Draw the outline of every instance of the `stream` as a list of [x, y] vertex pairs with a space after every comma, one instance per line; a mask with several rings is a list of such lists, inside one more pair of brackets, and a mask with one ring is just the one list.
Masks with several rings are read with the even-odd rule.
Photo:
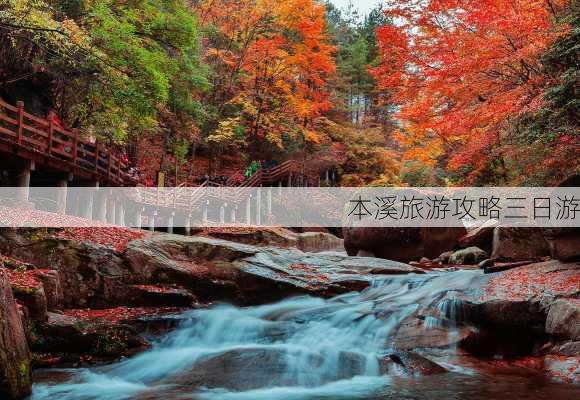
[[156, 342], [150, 350], [110, 365], [84, 369], [50, 370], [34, 386], [31, 400], [54, 400], [193, 399], [246, 399], [250, 400], [295, 399], [466, 399], [473, 400], [514, 398], [521, 399], [563, 399], [580, 398], [580, 388], [551, 382], [534, 373], [526, 374], [475, 368], [472, 364], [463, 362], [454, 349], [432, 352], [424, 356], [448, 369], [450, 373], [421, 376], [409, 376], [394, 362], [384, 362], [393, 351], [394, 333], [405, 319], [413, 315], [423, 315], [425, 330], [445, 326], [448, 335], [457, 335], [455, 324], [461, 317], [457, 299], [472, 289], [475, 281], [481, 278], [481, 271], [457, 271], [453, 272], [383, 277], [375, 279], [371, 287], [360, 293], [350, 293], [327, 300], [305, 296], [288, 299], [274, 304], [242, 308], [223, 304], [186, 313], [179, 327]]

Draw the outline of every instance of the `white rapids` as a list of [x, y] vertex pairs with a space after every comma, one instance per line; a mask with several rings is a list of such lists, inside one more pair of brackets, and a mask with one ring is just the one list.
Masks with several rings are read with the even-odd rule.
[[[32, 400], [62, 400], [189, 399], [301, 399], [352, 399], [399, 398], [379, 394], [386, 387], [394, 387], [393, 380], [402, 378], [381, 369], [380, 360], [388, 354], [393, 344], [393, 335], [400, 323], [418, 310], [426, 316], [424, 323], [425, 329], [442, 325], [444, 319], [452, 334], [455, 324], [447, 322], [459, 318], [458, 296], [469, 291], [481, 276], [481, 271], [458, 271], [450, 273], [438, 273], [377, 278], [371, 287], [360, 293], [345, 294], [328, 300], [305, 296], [288, 299], [274, 304], [243, 308], [226, 305], [188, 312], [178, 328], [161, 339], [149, 351], [108, 366], [64, 371], [70, 374], [64, 382], [35, 383]], [[235, 358], [229, 359], [217, 370], [211, 370], [203, 376], [209, 360], [217, 360], [228, 354], [246, 355], [238, 366]], [[209, 381], [195, 382], [191, 375], [210, 377]], [[431, 398], [427, 395], [407, 398]], [[253, 354], [260, 354], [255, 360], [251, 358]], [[449, 392], [439, 398], [449, 398]], [[460, 376], [469, 377], [465, 370]]]

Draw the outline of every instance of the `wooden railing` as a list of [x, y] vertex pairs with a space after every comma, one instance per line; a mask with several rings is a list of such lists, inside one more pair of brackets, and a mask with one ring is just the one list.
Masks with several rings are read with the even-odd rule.
[[276, 167], [269, 169], [259, 169], [249, 178], [237, 186], [231, 186], [223, 185], [213, 182], [206, 181], [194, 190], [186, 190], [183, 186], [175, 188], [143, 188], [139, 194], [139, 202], [145, 205], [154, 205], [162, 207], [186, 210], [192, 210], [199, 206], [202, 201], [214, 199], [231, 204], [238, 204], [247, 199], [252, 192], [253, 188], [273, 184], [294, 175], [295, 176], [300, 173], [300, 164], [294, 160], [290, 160]]
[[[78, 129], [66, 130], [55, 123], [54, 115], [49, 115], [46, 119], [35, 116], [24, 111], [24, 102], [19, 102], [14, 107], [0, 99], [0, 142], [21, 157], [34, 159], [39, 158], [52, 162], [52, 167], [71, 173], [82, 171], [85, 175], [89, 175], [103, 184], [126, 186], [132, 186], [137, 183], [130, 180], [126, 173], [126, 167], [117, 152], [98, 142], [92, 143], [80, 137]], [[225, 186], [215, 183], [205, 182], [194, 190], [186, 190], [185, 184], [169, 189], [144, 188], [138, 192], [137, 203], [184, 210], [193, 210], [203, 199], [213, 198], [233, 204], [237, 204], [247, 199], [254, 187], [276, 184], [290, 177], [301, 175], [301, 164], [293, 159], [271, 169], [259, 169], [253, 175], [231, 190], [234, 177], [230, 177]], [[227, 190], [221, 190], [226, 187], [231, 187]]]
[[19, 102], [14, 106], [0, 100], [0, 140], [11, 145], [19, 152], [25, 151], [30, 153], [31, 158], [35, 156], [42, 156], [49, 160], [58, 161], [54, 165], [67, 172], [81, 171], [92, 176], [101, 183], [122, 185], [127, 181], [126, 167], [117, 153], [99, 142], [92, 143], [81, 138], [78, 129], [67, 130], [55, 124], [52, 114], [46, 119], [37, 117], [24, 111], [24, 102]]

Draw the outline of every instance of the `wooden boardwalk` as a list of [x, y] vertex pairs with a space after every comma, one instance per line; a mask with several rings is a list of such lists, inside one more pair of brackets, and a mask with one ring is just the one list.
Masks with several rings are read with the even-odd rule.
[[58, 125], [50, 114], [48, 118], [40, 118], [24, 111], [24, 103], [19, 101], [15, 107], [0, 100], [0, 151], [14, 155], [19, 158], [26, 160], [33, 161], [39, 165], [46, 164], [52, 169], [71, 174], [98, 182], [102, 185], [113, 186], [130, 186], [130, 180], [126, 172], [126, 168], [118, 151], [113, 150], [97, 141], [93, 143], [81, 138], [78, 129], [68, 130]]
[[[8, 158], [18, 165], [17, 186], [23, 190], [18, 192], [17, 203], [24, 205], [30, 204], [29, 194], [32, 172], [37, 171], [56, 180], [59, 191], [56, 210], [65, 215], [67, 208], [67, 187], [71, 180], [75, 183], [84, 182], [103, 189], [115, 187], [136, 187], [131, 197], [134, 220], [141, 221], [141, 213], [147, 211], [154, 214], [191, 213], [202, 208], [210, 202], [236, 208], [245, 201], [247, 209], [255, 187], [269, 187], [267, 199], [271, 197], [272, 187], [291, 187], [308, 186], [303, 164], [294, 160], [287, 161], [273, 168], [259, 169], [250, 177], [241, 182], [236, 179], [239, 173], [230, 177], [224, 185], [208, 181], [191, 189], [185, 184], [172, 188], [160, 188], [142, 187], [127, 174], [127, 169], [120, 152], [97, 141], [93, 142], [83, 139], [77, 130], [68, 130], [61, 127], [54, 114], [41, 118], [24, 111], [24, 104], [19, 101], [15, 107], [0, 100], [0, 151], [3, 167], [8, 167]], [[93, 199], [88, 200], [84, 206], [88, 209], [79, 214], [91, 219], [106, 220], [113, 223], [125, 220], [117, 215], [123, 199], [108, 197], [101, 192], [93, 209]], [[118, 203], [117, 211], [112, 211]], [[131, 210], [121, 210], [122, 214]]]

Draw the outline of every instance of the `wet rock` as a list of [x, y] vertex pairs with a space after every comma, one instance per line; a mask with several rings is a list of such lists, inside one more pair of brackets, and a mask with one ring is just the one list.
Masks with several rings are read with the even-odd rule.
[[472, 229], [465, 235], [459, 239], [459, 245], [463, 248], [473, 247], [477, 247], [489, 253], [492, 251], [493, 235], [494, 229], [498, 226], [499, 222], [494, 220], [487, 221], [479, 227]]
[[567, 342], [561, 343], [554, 346], [550, 351], [552, 354], [568, 356], [580, 356], [580, 341], [576, 341], [572, 342], [568, 340]]
[[546, 332], [547, 332], [556, 336], [576, 340], [580, 340], [580, 299], [560, 299], [551, 304], [548, 313], [546, 323]]
[[363, 289], [368, 286], [373, 274], [404, 274], [421, 271], [408, 265], [392, 261], [358, 257], [349, 257], [339, 253], [304, 253], [299, 250], [275, 248], [262, 248], [214, 239], [198, 237], [186, 237], [171, 235], [159, 235], [146, 240], [136, 241], [128, 245], [125, 255], [132, 270], [138, 275], [149, 281], [154, 280], [161, 283], [179, 282], [189, 289], [201, 300], [229, 300], [245, 304], [272, 301], [294, 294], [310, 294], [328, 296]]
[[336, 251], [344, 251], [344, 241], [330, 233], [320, 232], [305, 232], [298, 235], [298, 249], [299, 249], [305, 252], [313, 252]]
[[45, 320], [47, 312], [47, 301], [43, 287], [41, 285], [34, 287], [21, 287], [13, 284], [13, 292], [16, 299], [28, 310], [28, 317], [39, 320]]
[[448, 372], [447, 370], [434, 362], [416, 353], [412, 352], [401, 351], [389, 355], [389, 357], [393, 362], [402, 367], [407, 374], [413, 376], [418, 376], [440, 374]]
[[201, 360], [191, 369], [169, 379], [162, 383], [183, 385], [191, 387], [221, 388], [229, 390], [244, 391], [269, 386], [304, 386], [320, 385], [333, 381], [350, 378], [364, 373], [366, 366], [366, 358], [355, 353], [340, 352], [330, 367], [325, 362], [323, 355], [305, 350], [290, 350], [273, 347], [256, 347], [235, 349], [214, 355]]
[[449, 264], [456, 265], [474, 265], [479, 263], [487, 258], [487, 253], [481, 249], [477, 247], [470, 247], [455, 252], [450, 256], [449, 260]]
[[61, 285], [59, 276], [58, 271], [52, 270], [46, 271], [39, 271], [36, 275], [37, 279], [42, 283], [42, 285], [46, 299], [47, 308], [50, 310], [58, 309], [62, 307], [64, 300], [64, 296]]
[[560, 228], [556, 229], [544, 229], [544, 235], [549, 247], [551, 257], [563, 261], [572, 261], [580, 259], [580, 229], [576, 228]]
[[148, 343], [135, 332], [131, 327], [114, 323], [85, 321], [75, 317], [49, 312], [47, 322], [39, 326], [40, 339], [33, 345], [33, 350], [40, 353], [62, 353], [70, 355], [89, 355], [94, 357], [113, 358], [131, 354], [136, 350], [147, 348]]
[[343, 228], [345, 250], [350, 255], [355, 255], [362, 251], [366, 251], [380, 258], [405, 262], [415, 260], [420, 255], [430, 258], [435, 258], [445, 251], [456, 246], [460, 237], [466, 233], [465, 228], [429, 228], [425, 227], [415, 228], [386, 228], [371, 227], [365, 228], [355, 227]]
[[392, 345], [396, 350], [409, 350], [425, 348], [444, 348], [451, 347], [459, 343], [471, 334], [471, 330], [467, 327], [463, 328], [458, 328], [447, 326], [443, 323], [433, 326], [427, 326], [424, 319], [417, 318], [417, 316], [411, 316], [402, 322], [394, 335]]
[[454, 252], [452, 251], [446, 251], [438, 256], [436, 260], [437, 261], [441, 262], [443, 264], [449, 264], [449, 261]]
[[494, 229], [492, 259], [497, 260], [513, 261], [536, 260], [550, 255], [550, 250], [541, 230], [537, 228], [523, 227], [498, 227]]
[[482, 292], [471, 297], [464, 305], [465, 321], [480, 328], [462, 342], [462, 347], [473, 354], [488, 357], [500, 354], [509, 357], [545, 354], [544, 348], [555, 335], [561, 340], [575, 340], [576, 328], [566, 325], [577, 320], [576, 299], [580, 293], [580, 263], [563, 263], [556, 260], [534, 263], [496, 274], [481, 276], [481, 283], [475, 283], [476, 287], [480, 285], [484, 288]]
[[492, 268], [494, 265], [494, 261], [490, 259], [488, 259], [481, 261], [478, 265], [479, 269], [487, 270], [488, 268]]
[[507, 326], [523, 328], [527, 331], [535, 330], [539, 332], [545, 332], [545, 324], [548, 310], [551, 304], [562, 298], [574, 298], [580, 294], [580, 263], [564, 263], [554, 260], [530, 264], [493, 275], [482, 276], [480, 285], [483, 289], [479, 296], [474, 297], [469, 301], [468, 316], [472, 322], [494, 326]]
[[131, 285], [127, 287], [128, 292], [126, 293], [127, 299], [127, 305], [130, 305], [134, 307], [163, 307], [167, 306], [178, 307], [189, 307], [196, 303], [196, 297], [187, 289], [175, 287], [168, 287], [157, 285]]
[[6, 396], [9, 398], [22, 398], [30, 394], [31, 390], [31, 374], [30, 363], [31, 359], [21, 318], [15, 301], [13, 296], [11, 287], [4, 272], [0, 270], [0, 396]]
[[290, 248], [296, 248], [306, 252], [318, 252], [339, 250], [343, 250], [343, 240], [327, 232], [320, 231], [316, 232], [296, 232], [282, 228], [259, 228], [246, 227], [242, 228], [206, 228], [194, 230], [192, 235], [225, 240], [233, 242], [256, 246]]
[[483, 264], [484, 273], [486, 274], [502, 272], [506, 271], [531, 264], [533, 264], [533, 261], [506, 262], [494, 262], [489, 260], [487, 261], [491, 261], [487, 264]]
[[35, 265], [41, 268], [48, 266], [57, 271], [62, 292], [68, 294], [62, 298], [63, 307], [70, 308], [97, 307], [106, 306], [121, 300], [123, 296], [123, 281], [128, 278], [129, 273], [123, 261], [114, 249], [89, 243], [78, 243], [70, 240], [56, 239], [33, 229], [23, 229], [1, 228], [0, 233], [0, 251], [4, 254]]
[[[563, 261], [571, 261], [580, 260], [580, 228], [576, 227], [572, 227], [568, 228], [551, 228], [542, 230], [549, 245], [551, 257]], [[560, 183], [557, 187], [580, 187], [580, 174], [575, 174]]]

